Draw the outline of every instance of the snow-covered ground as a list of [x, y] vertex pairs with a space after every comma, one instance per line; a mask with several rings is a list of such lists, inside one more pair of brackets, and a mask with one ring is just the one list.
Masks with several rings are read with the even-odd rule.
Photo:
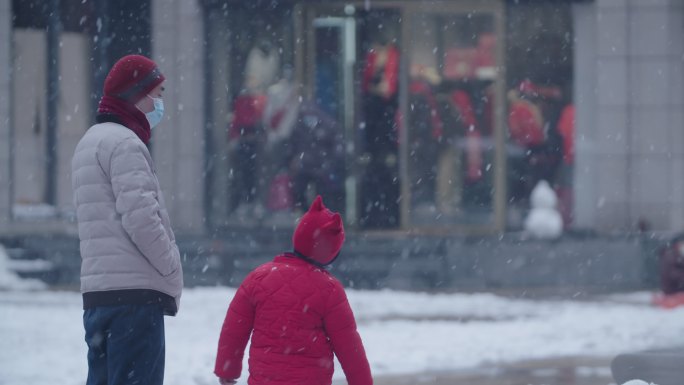
[[4, 246], [0, 243], [0, 290], [15, 289], [23, 290], [32, 289], [43, 289], [47, 287], [47, 285], [41, 281], [34, 279], [22, 279], [14, 272], [20, 270], [29, 270], [38, 268], [39, 269], [47, 267], [44, 261], [19, 261], [11, 260], [8, 255]]
[[[375, 376], [473, 368], [530, 359], [580, 355], [585, 356], [611, 357], [621, 352], [654, 347], [684, 345], [684, 309], [664, 310], [649, 306], [649, 293], [610, 296], [590, 301], [511, 299], [488, 294], [442, 294], [436, 295], [389, 291], [350, 291], [349, 295]], [[86, 346], [83, 340], [81, 300], [79, 293], [48, 291], [0, 291], [0, 385], [37, 384], [83, 384], [86, 374]], [[178, 318], [167, 318], [167, 352], [166, 383], [170, 385], [216, 384], [212, 371], [219, 330], [234, 288], [217, 287], [185, 290]], [[337, 367], [335, 378], [344, 378]]]
[[[513, 363], [517, 361], [576, 356], [612, 357], [622, 352], [658, 347], [684, 346], [684, 309], [664, 310], [650, 306], [651, 295], [645, 292], [599, 297], [589, 300], [538, 300], [509, 298], [490, 294], [433, 294], [390, 291], [361, 291], [349, 290], [348, 294], [375, 376], [388, 376], [435, 371], [453, 371]], [[0, 385], [57, 383], [67, 385], [83, 384], [87, 372], [85, 343], [83, 338], [81, 298], [78, 292], [48, 290], [38, 281], [20, 279], [13, 271], [5, 250], [0, 246]], [[235, 288], [216, 287], [185, 290], [179, 317], [166, 318], [167, 345], [166, 384], [216, 384], [212, 371], [218, 335], [228, 304], [235, 292]], [[338, 365], [334, 378], [342, 379], [343, 375]], [[240, 383], [245, 384], [246, 373]]]

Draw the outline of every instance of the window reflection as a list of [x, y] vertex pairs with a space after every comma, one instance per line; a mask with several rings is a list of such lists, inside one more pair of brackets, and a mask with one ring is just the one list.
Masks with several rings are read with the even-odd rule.
[[506, 10], [507, 26], [506, 33], [507, 99], [508, 113], [506, 119], [508, 142], [508, 200], [509, 226], [516, 228], [530, 207], [529, 195], [539, 181], [546, 180], [558, 196], [558, 207], [566, 227], [572, 223], [572, 208], [573, 204], [572, 187], [574, 156], [574, 110], [572, 90], [573, 76], [573, 38], [571, 4], [510, 4]]
[[485, 13], [444, 15], [433, 13], [422, 13], [415, 19], [412, 45], [409, 90], [409, 117], [408, 121], [410, 190], [411, 194], [411, 216], [413, 224], [431, 226], [437, 224], [487, 224], [492, 222], [494, 181], [493, 176], [493, 113], [496, 39], [494, 34], [493, 15]]
[[[497, 57], [502, 37], [496, 23], [499, 12], [436, 6], [415, 7], [409, 5], [365, 7], [273, 5], [267, 7], [235, 4], [210, 14], [211, 99], [215, 163], [210, 181], [213, 223], [233, 225], [290, 224], [318, 193], [326, 195], [326, 201], [344, 214], [349, 226], [364, 229], [394, 229], [402, 226], [433, 228], [493, 227], [507, 213], [507, 227], [519, 227], [528, 209], [529, 192], [540, 179], [547, 179], [556, 191], [566, 224], [570, 221], [571, 204], [573, 115], [571, 85], [571, 40], [569, 6], [506, 6], [506, 57]], [[506, 79], [498, 69], [506, 65]], [[555, 20], [553, 29], [544, 19]]]

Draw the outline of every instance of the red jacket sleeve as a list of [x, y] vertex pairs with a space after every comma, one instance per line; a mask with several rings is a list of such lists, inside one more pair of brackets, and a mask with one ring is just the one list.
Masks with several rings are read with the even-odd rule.
[[228, 309], [220, 335], [214, 373], [220, 378], [229, 379], [237, 379], [240, 375], [242, 368], [243, 354], [253, 328], [254, 316], [254, 308], [247, 293], [248, 291], [245, 287], [245, 282], [239, 288]]
[[338, 359], [344, 372], [349, 385], [372, 385], [373, 383], [369, 365], [361, 338], [358, 333], [353, 313], [341, 284], [337, 283], [332, 292], [328, 300], [327, 310], [324, 319], [324, 326], [332, 345], [334, 352]]

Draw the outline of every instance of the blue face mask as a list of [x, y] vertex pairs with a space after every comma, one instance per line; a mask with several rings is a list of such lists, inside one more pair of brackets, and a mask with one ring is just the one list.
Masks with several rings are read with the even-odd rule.
[[154, 106], [154, 110], [145, 114], [151, 128], [156, 127], [161, 121], [163, 117], [164, 111], [164, 106], [162, 98], [153, 98], [148, 95], [148, 97], [153, 100]]

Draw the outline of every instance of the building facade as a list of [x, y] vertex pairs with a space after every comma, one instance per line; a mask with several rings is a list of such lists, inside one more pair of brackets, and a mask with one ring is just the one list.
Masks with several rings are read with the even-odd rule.
[[676, 0], [516, 1], [492, 0], [333, 2], [301, 1], [268, 2], [152, 0], [116, 2], [53, 0], [49, 2], [0, 0], [0, 42], [0, 81], [0, 230], [74, 228], [69, 171], [71, 154], [81, 135], [92, 123], [104, 75], [117, 58], [129, 53], [142, 53], [156, 60], [167, 78], [165, 121], [154, 131], [151, 148], [175, 227], [180, 233], [218, 235], [235, 227], [271, 229], [290, 226], [315, 194], [323, 194], [331, 207], [344, 213], [349, 229], [361, 231], [407, 231], [444, 234], [493, 232], [519, 229], [530, 207], [529, 196], [537, 181], [547, 179], [555, 190], [567, 229], [628, 232], [645, 225], [655, 230], [674, 231], [684, 229], [684, 30], [684, 3]]
[[577, 40], [575, 98], [577, 105], [577, 160], [575, 185], [577, 225], [591, 228], [630, 230], [640, 222], [657, 229], [680, 231], [684, 228], [682, 176], [684, 172], [682, 157], [683, 130], [684, 124], [682, 110], [684, 91], [682, 82], [684, 45], [679, 37], [684, 27], [684, 3], [677, 1], [606, 1], [578, 5], [573, 15]]

